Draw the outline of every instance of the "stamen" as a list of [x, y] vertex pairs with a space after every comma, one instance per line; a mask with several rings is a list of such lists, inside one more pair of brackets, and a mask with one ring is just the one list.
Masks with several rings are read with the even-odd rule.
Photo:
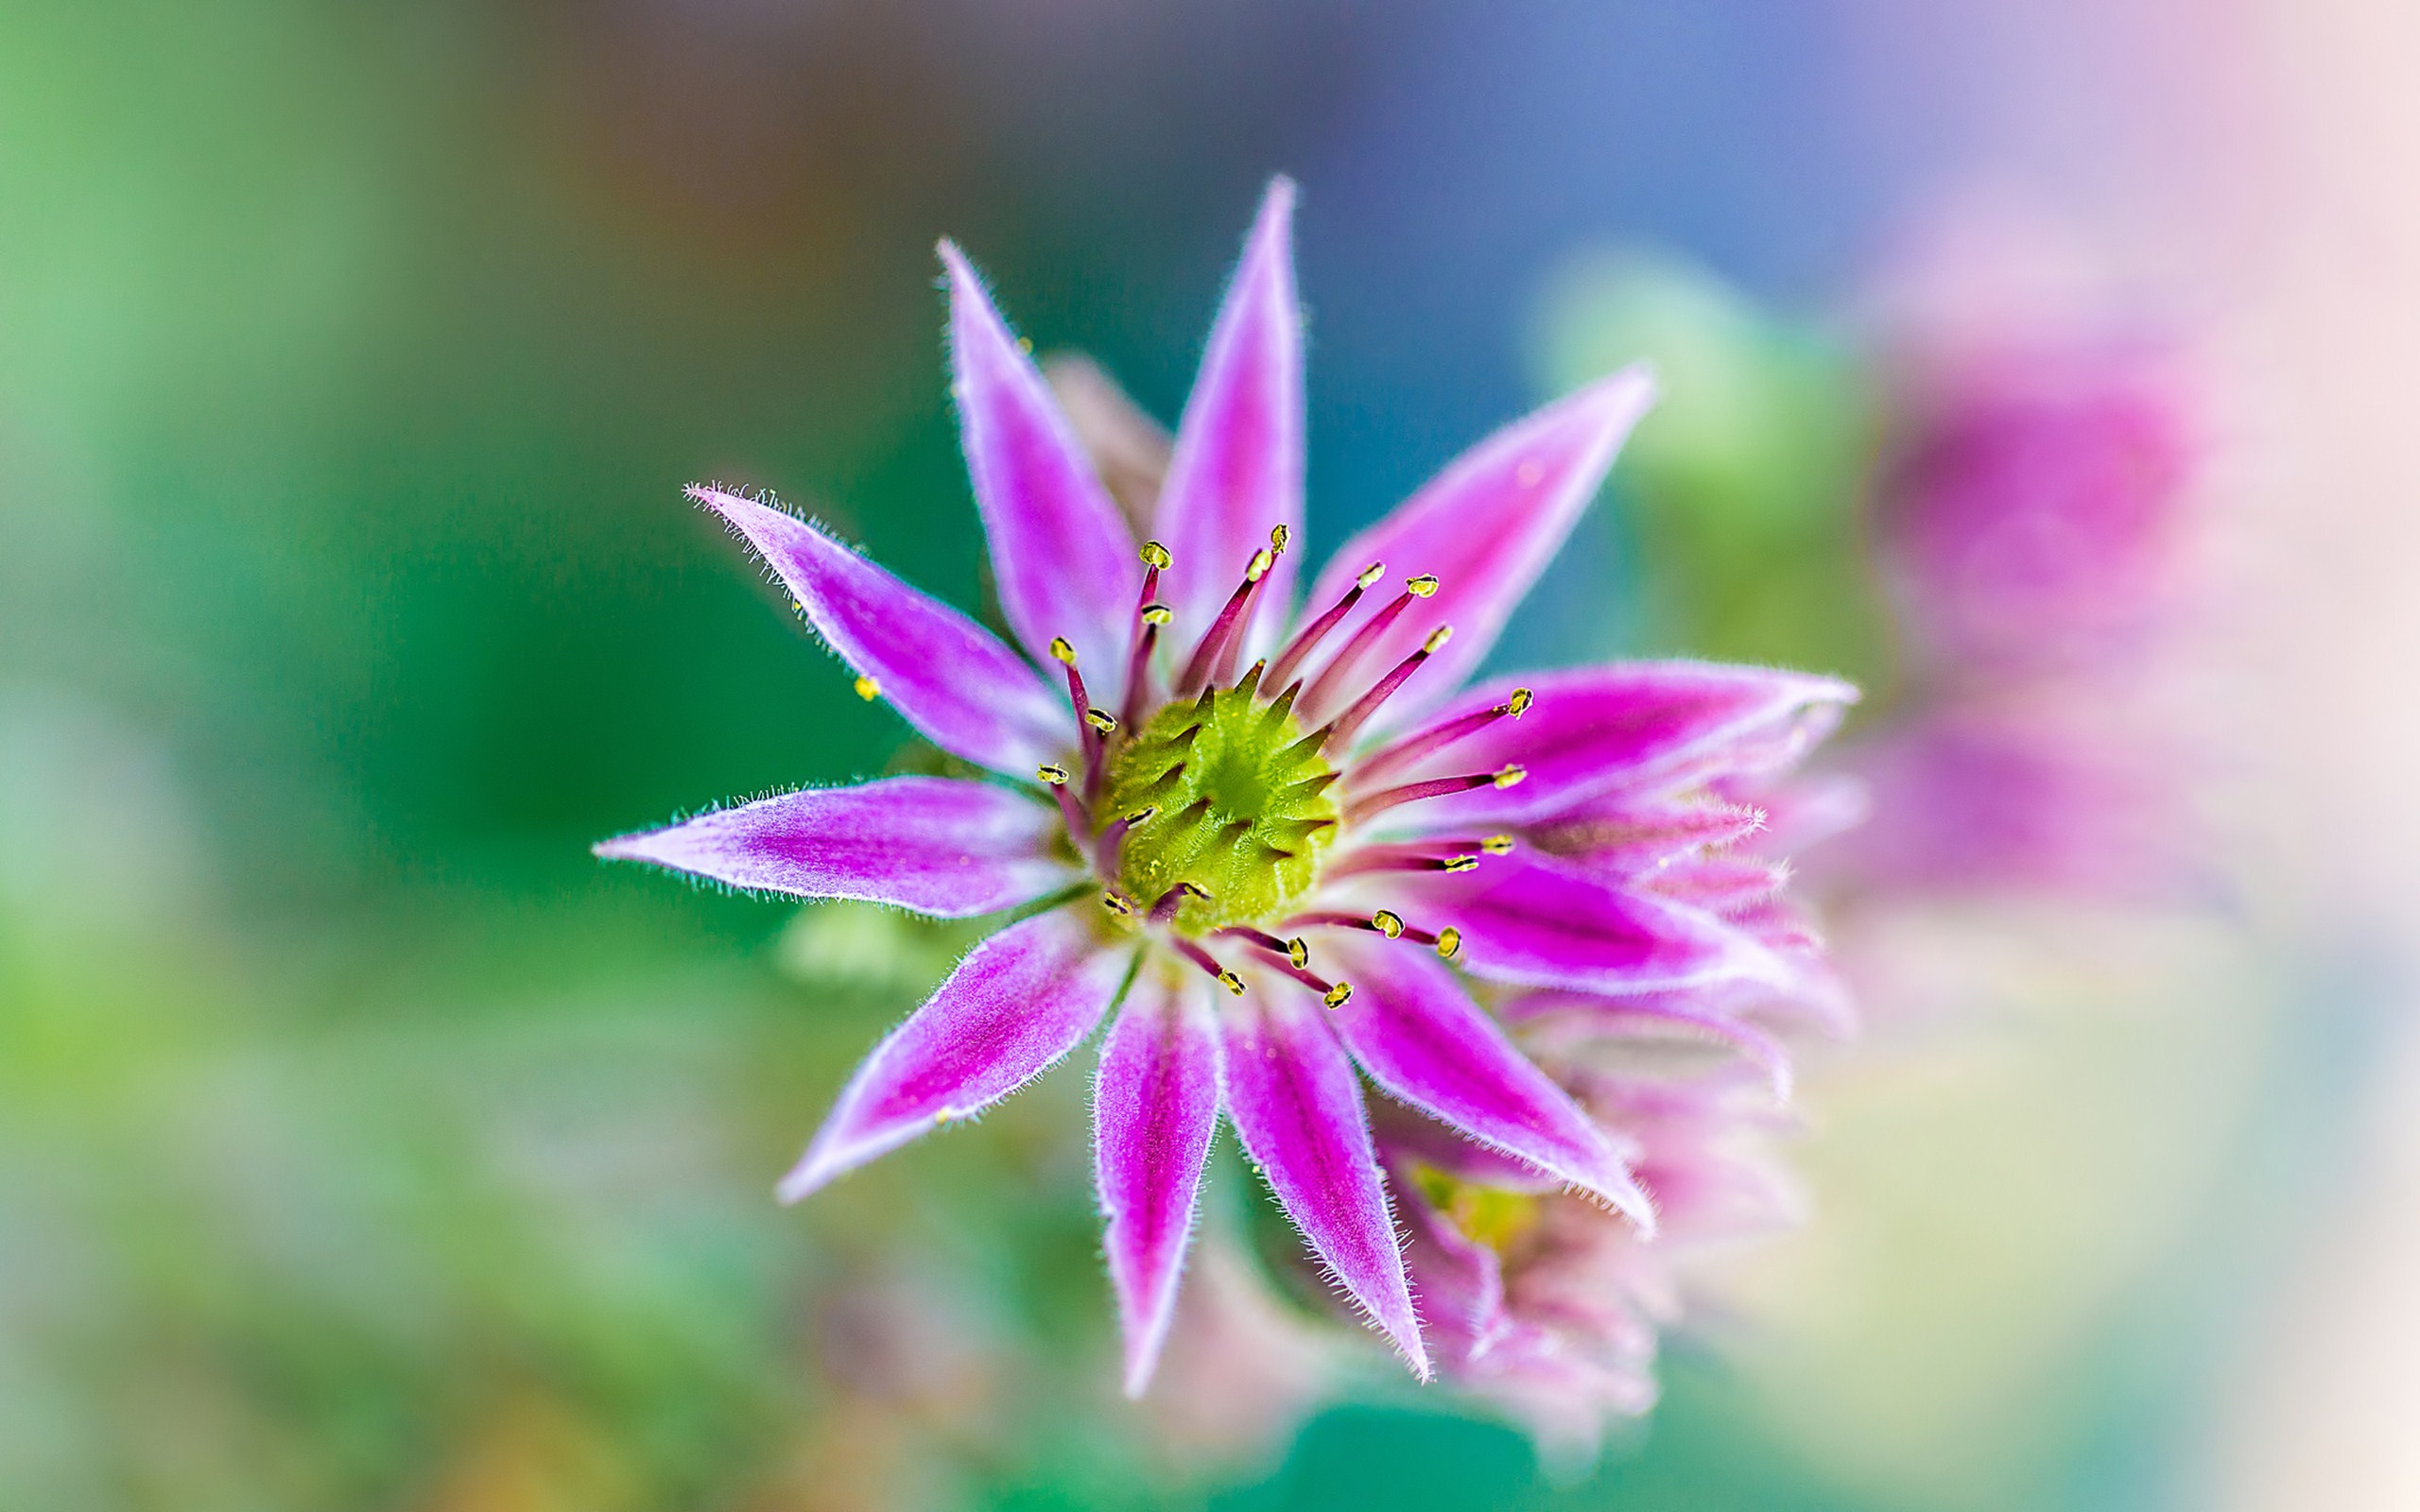
[[1137, 602], [1137, 624], [1132, 639], [1125, 694], [1120, 705], [1120, 720], [1131, 728], [1140, 720], [1149, 694], [1151, 662], [1160, 627], [1172, 616], [1167, 607], [1154, 601], [1161, 572], [1173, 561], [1166, 547], [1156, 541], [1149, 541], [1139, 551], [1147, 570]]
[[1503, 717], [1518, 718], [1532, 705], [1533, 694], [1527, 688], [1515, 688], [1507, 702], [1411, 733], [1357, 763], [1354, 774], [1357, 783], [1408, 765], [1460, 742]]
[[[1433, 840], [1418, 843], [1363, 845], [1326, 864], [1322, 875], [1337, 881], [1349, 876], [1381, 872], [1465, 872], [1477, 868], [1481, 858], [1477, 842], [1451, 840]], [[1447, 848], [1459, 848], [1459, 853], [1438, 853]]]
[[1155, 901], [1149, 914], [1149, 921], [1155, 925], [1164, 925], [1172, 920], [1185, 900], [1190, 897], [1206, 901], [1212, 897], [1206, 889], [1189, 881], [1181, 881], [1168, 888]]
[[1405, 658], [1331, 726], [1322, 749], [1342, 749], [1349, 746], [1352, 736], [1406, 680], [1451, 637], [1452, 627], [1448, 625], [1433, 631], [1419, 649]]
[[1080, 841], [1091, 833], [1091, 822], [1088, 810], [1069, 786], [1070, 775], [1064, 768], [1056, 765], [1044, 765], [1037, 768], [1037, 776], [1049, 786], [1061, 809], [1071, 837]]
[[1214, 932], [1219, 935], [1239, 938], [1272, 954], [1286, 958], [1297, 968], [1306, 966], [1308, 957], [1307, 943], [1298, 938], [1289, 940], [1251, 926], [1236, 925], [1221, 928]]
[[[1264, 936], [1270, 943], [1254, 940], [1251, 942], [1270, 958], [1268, 963], [1271, 968], [1320, 992], [1326, 1006], [1332, 1009], [1340, 1006], [1352, 997], [1354, 989], [1348, 982], [1330, 982], [1295, 961], [1286, 942]], [[1239, 933], [1234, 930], [1221, 933]]]
[[[1224, 644], [1212, 675], [1214, 682], [1224, 685], [1234, 681], [1236, 661], [1250, 638], [1249, 626], [1257, 604], [1248, 602]], [[1247, 569], [1248, 581], [1256, 585], [1274, 566], [1276, 556], [1283, 553], [1287, 532], [1282, 524], [1271, 528], [1271, 546], [1256, 553]]]
[[869, 676], [859, 676], [855, 679], [854, 690], [862, 700], [870, 702], [876, 700], [880, 696], [881, 690], [878, 680]]
[[1247, 610], [1254, 590], [1274, 563], [1275, 552], [1267, 546], [1256, 551], [1245, 569], [1244, 577], [1201, 640], [1176, 686], [1180, 696], [1201, 690], [1208, 682], [1232, 641], [1238, 639]]
[[1353, 635], [1312, 682], [1305, 696], [1306, 702], [1314, 709], [1322, 708], [1326, 695], [1350, 674], [1351, 670], [1403, 612], [1421, 595], [1408, 589], [1376, 613]]
[[1245, 985], [1239, 976], [1219, 965], [1218, 961], [1197, 944], [1181, 936], [1172, 936], [1169, 941], [1179, 952], [1238, 997], [1244, 994]]
[[1116, 891], [1106, 891], [1099, 900], [1106, 910], [1122, 917], [1131, 917], [1135, 911], [1135, 906], [1132, 901]]
[[1384, 563], [1375, 561], [1362, 572], [1354, 586], [1341, 596], [1338, 603], [1300, 630], [1280, 653], [1272, 665], [1272, 679], [1284, 684], [1303, 660], [1356, 606], [1369, 587], [1384, 574]]
[[1156, 806], [1147, 806], [1106, 825], [1095, 844], [1096, 868], [1100, 875], [1114, 877], [1119, 872], [1123, 842], [1129, 831], [1149, 821], [1157, 812]]
[[[1088, 800], [1097, 793], [1103, 751], [1102, 736], [1106, 731], [1094, 720], [1098, 712], [1091, 707], [1085, 684], [1077, 664], [1077, 652], [1064, 637], [1054, 637], [1049, 645], [1050, 655], [1064, 665], [1071, 704], [1077, 714], [1085, 760], [1085, 795]], [[1115, 729], [1114, 719], [1108, 728]]]
[[1434, 947], [1442, 959], [1454, 960], [1462, 947], [1460, 930], [1449, 925], [1434, 933], [1409, 925], [1398, 913], [1381, 908], [1369, 917], [1339, 913], [1314, 913], [1296, 916], [1286, 922], [1290, 926], [1353, 928], [1380, 934], [1390, 940], [1401, 939]]
[[1526, 770], [1514, 764], [1492, 773], [1477, 773], [1409, 783], [1357, 798], [1346, 807], [1345, 817], [1349, 822], [1362, 822], [1388, 809], [1426, 799], [1448, 796], [1489, 785], [1501, 789], [1514, 785], [1526, 777]]

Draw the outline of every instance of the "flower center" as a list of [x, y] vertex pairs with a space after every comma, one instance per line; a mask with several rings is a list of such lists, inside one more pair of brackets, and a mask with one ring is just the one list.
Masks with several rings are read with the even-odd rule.
[[1129, 897], [1149, 902], [1188, 883], [1192, 891], [1177, 911], [1173, 926], [1186, 934], [1267, 919], [1311, 886], [1319, 868], [1319, 853], [1334, 834], [1340, 811], [1328, 793], [1338, 775], [1312, 738], [1306, 740], [1286, 703], [1261, 703], [1249, 687], [1227, 687], [1164, 708], [1113, 757], [1105, 776], [1105, 813], [1127, 816], [1151, 812], [1128, 829], [1118, 856], [1118, 885]]
[[1469, 1240], [1507, 1256], [1533, 1233], [1542, 1218], [1542, 1199], [1536, 1195], [1492, 1187], [1460, 1178], [1421, 1161], [1411, 1168], [1412, 1180], [1425, 1199]]

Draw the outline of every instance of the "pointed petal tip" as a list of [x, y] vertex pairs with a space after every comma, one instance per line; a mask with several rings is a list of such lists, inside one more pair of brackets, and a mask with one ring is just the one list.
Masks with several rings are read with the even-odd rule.
[[1607, 428], [1625, 429], [1637, 421], [1661, 397], [1661, 384], [1653, 362], [1640, 358], [1573, 391], [1564, 402], [1574, 408], [1593, 412]]
[[1408, 1338], [1390, 1334], [1418, 1383], [1424, 1385], [1432, 1383], [1435, 1379], [1435, 1371], [1425, 1346], [1425, 1341], [1415, 1328]]
[[951, 285], [953, 303], [970, 294], [982, 298], [981, 279], [960, 247], [952, 238], [944, 237], [936, 242], [936, 253], [943, 265]]
[[1261, 205], [1256, 217], [1255, 239], [1265, 236], [1289, 241], [1291, 221], [1298, 196], [1297, 182], [1288, 175], [1279, 174], [1271, 177], [1265, 190]]
[[1128, 1347], [1122, 1384], [1123, 1394], [1128, 1400], [1139, 1401], [1147, 1395], [1156, 1372], [1162, 1340], [1157, 1336], [1133, 1342]]
[[817, 1139], [791, 1169], [775, 1185], [775, 1197], [782, 1206], [792, 1206], [828, 1186], [837, 1177], [862, 1161], [849, 1160], [833, 1152], [822, 1139]]

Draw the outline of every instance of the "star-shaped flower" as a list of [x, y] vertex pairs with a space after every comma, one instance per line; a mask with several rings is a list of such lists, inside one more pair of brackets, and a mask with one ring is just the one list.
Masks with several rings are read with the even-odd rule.
[[993, 778], [904, 777], [768, 799], [601, 844], [597, 852], [797, 897], [865, 899], [943, 918], [1011, 915], [860, 1067], [780, 1194], [792, 1201], [938, 1125], [977, 1115], [1069, 1054], [1114, 1010], [1095, 1080], [1096, 1173], [1132, 1393], [1146, 1387], [1167, 1331], [1206, 1157], [1222, 1115], [1332, 1280], [1426, 1379], [1430, 1367], [1359, 1081], [1651, 1232], [1655, 1213], [1615, 1141], [1474, 1002], [1465, 978], [1615, 997], [1747, 981], [1787, 987], [1803, 969], [1751, 929], [1538, 839], [1802, 749], [1854, 694], [1821, 677], [1682, 662], [1599, 666], [1456, 693], [1596, 492], [1652, 389], [1643, 370], [1618, 372], [1496, 433], [1337, 552], [1296, 611], [1293, 546], [1303, 520], [1303, 341], [1290, 254], [1291, 184], [1270, 187], [1217, 322], [1151, 514], [1154, 540], [1136, 541], [1035, 367], [958, 249], [945, 242], [954, 393], [1005, 618], [1026, 656], [790, 513], [717, 489], [690, 490], [762, 556], [819, 635], [923, 736]]

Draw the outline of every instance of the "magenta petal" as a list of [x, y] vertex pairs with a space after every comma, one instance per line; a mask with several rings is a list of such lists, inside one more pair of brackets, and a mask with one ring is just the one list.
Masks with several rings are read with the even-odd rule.
[[1762, 996], [1738, 1004], [1727, 1004], [1725, 992], [1690, 989], [1634, 993], [1614, 998], [1550, 988], [1522, 995], [1502, 1005], [1503, 1018], [1520, 1027], [1527, 1043], [1567, 1063], [1585, 1057], [1590, 1048], [1659, 1029], [1676, 1030], [1735, 1048], [1767, 1075], [1775, 1102], [1786, 1105], [1793, 1095], [1794, 1074], [1788, 1051], [1779, 1040], [1740, 1015], [1748, 1005], [1770, 1005]]
[[1461, 933], [1458, 963], [1477, 976], [1518, 984], [1620, 993], [1744, 978], [1784, 985], [1789, 980], [1787, 967], [1748, 935], [1697, 910], [1648, 896], [1559, 860], [1527, 850], [1486, 859], [1472, 873], [1408, 879], [1402, 889], [1415, 899], [1404, 911], [1426, 924], [1450, 923]]
[[1012, 925], [979, 943], [924, 1005], [877, 1046], [854, 1074], [804, 1156], [778, 1187], [782, 1201], [797, 1201], [838, 1177], [947, 1122], [971, 1116], [1013, 1091], [1063, 1057], [1098, 1023], [1124, 979], [1131, 958], [1126, 952], [1105, 947], [1080, 914], [1063, 907]]
[[989, 541], [1001, 608], [1017, 637], [1038, 661], [1047, 659], [1052, 639], [1063, 636], [1075, 649], [1094, 702], [1114, 710], [1122, 690], [1142, 567], [1130, 531], [1027, 351], [1015, 339], [957, 247], [945, 241], [939, 248], [949, 275], [951, 351], [963, 451]]
[[[1299, 549], [1304, 515], [1304, 369], [1301, 314], [1293, 272], [1290, 230], [1295, 186], [1281, 177], [1270, 184], [1214, 329], [1184, 415], [1167, 479], [1157, 501], [1154, 534], [1170, 551], [1173, 565], [1163, 574], [1159, 596], [1175, 610], [1171, 644], [1189, 646], [1210, 626], [1256, 552], [1268, 545], [1271, 526], [1285, 526]], [[1252, 612], [1264, 627], [1281, 623], [1293, 590], [1293, 553], [1282, 553], [1255, 593]]]
[[1795, 756], [1828, 730], [1858, 692], [1839, 679], [1758, 667], [1677, 661], [1613, 664], [1495, 680], [1456, 699], [1439, 713], [1438, 724], [1505, 704], [1517, 685], [1530, 687], [1534, 698], [1525, 714], [1504, 718], [1386, 777], [1385, 785], [1456, 773], [1494, 771], [1519, 765], [1528, 775], [1510, 788], [1488, 786], [1423, 802], [1421, 819], [1438, 824], [1529, 822], [1606, 794], [1670, 792], [1745, 766], [1762, 769]]
[[[1400, 721], [1448, 695], [1484, 657], [1511, 614], [1597, 492], [1628, 432], [1652, 401], [1654, 385], [1643, 367], [1613, 374], [1504, 428], [1465, 454], [1388, 516], [1349, 541], [1330, 558], [1307, 600], [1316, 610], [1338, 601], [1368, 564], [1383, 561], [1395, 583], [1417, 574], [1434, 574], [1442, 582], [1435, 595], [1397, 619], [1359, 662], [1372, 678], [1413, 651], [1441, 625], [1451, 624], [1456, 635], [1381, 713], [1380, 725]], [[1330, 637], [1340, 646], [1393, 596], [1374, 590]], [[1338, 710], [1305, 711], [1315, 720]]]
[[1029, 777], [1037, 765], [1056, 759], [1073, 744], [1073, 716], [1029, 665], [971, 618], [908, 585], [808, 523], [772, 507], [719, 490], [693, 487], [688, 496], [721, 516], [773, 569], [821, 636], [918, 730], [946, 751], [988, 768]]
[[1412, 1304], [1388, 1196], [1376, 1162], [1359, 1088], [1350, 1060], [1321, 1016], [1324, 1011], [1305, 993], [1277, 988], [1253, 992], [1229, 1005], [1223, 1018], [1227, 1110], [1244, 1147], [1281, 1205], [1341, 1288], [1405, 1355], [1415, 1373], [1426, 1381], [1431, 1372]]
[[937, 917], [968, 918], [1025, 903], [1074, 880], [1080, 874], [1049, 854], [1049, 842], [1062, 826], [1058, 815], [1028, 798], [980, 782], [925, 777], [900, 777], [852, 787], [795, 792], [708, 814], [664, 829], [616, 837], [594, 848], [600, 857], [648, 862], [739, 886], [816, 898], [854, 899], [890, 904]]
[[1197, 1198], [1219, 1108], [1219, 1042], [1204, 977], [1169, 978], [1147, 970], [1137, 980], [1102, 1049], [1094, 1102], [1097, 1190], [1106, 1220], [1104, 1243], [1125, 1341], [1125, 1386], [1129, 1397], [1139, 1397], [1149, 1384], [1172, 1318], [1183, 1259], [1190, 1240]]
[[1583, 869], [1629, 875], [1644, 872], [1695, 852], [1725, 849], [1767, 828], [1765, 810], [1718, 799], [1651, 798], [1617, 793], [1555, 814], [1547, 823], [1530, 832], [1543, 848], [1573, 860]]
[[1356, 989], [1333, 1016], [1338, 1032], [1368, 1074], [1390, 1093], [1487, 1145], [1502, 1150], [1616, 1207], [1650, 1233], [1654, 1228], [1653, 1209], [1607, 1137], [1556, 1084], [1514, 1048], [1492, 1019], [1472, 1002], [1452, 971], [1430, 954], [1397, 941], [1349, 938], [1322, 948], [1322, 954]]

